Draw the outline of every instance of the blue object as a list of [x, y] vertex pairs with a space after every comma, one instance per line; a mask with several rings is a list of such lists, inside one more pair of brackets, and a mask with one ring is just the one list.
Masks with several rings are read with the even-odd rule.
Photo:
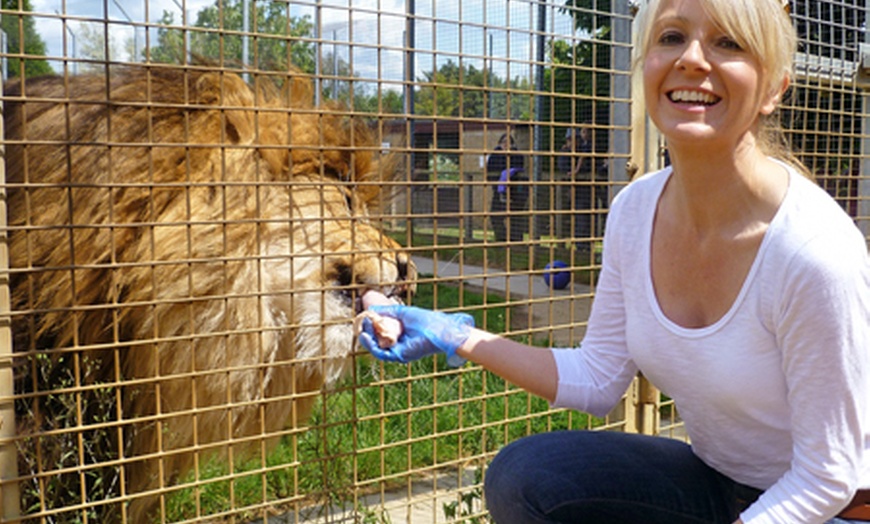
[[563, 269], [564, 268], [568, 268], [568, 264], [560, 260], [555, 260], [545, 265], [545, 271], [543, 274], [543, 279], [548, 286], [553, 289], [563, 289], [570, 283], [571, 277], [571, 272]]
[[458, 367], [465, 363], [464, 359], [456, 354], [456, 350], [468, 339], [474, 326], [474, 318], [465, 313], [454, 313], [450, 314], [402, 305], [391, 305], [379, 306], [375, 305], [368, 308], [372, 312], [397, 319], [401, 322], [403, 330], [396, 344], [388, 348], [379, 347], [372, 323], [367, 317], [363, 320], [362, 331], [359, 335], [359, 343], [376, 358], [386, 361], [406, 363], [440, 352], [446, 354], [448, 366]]

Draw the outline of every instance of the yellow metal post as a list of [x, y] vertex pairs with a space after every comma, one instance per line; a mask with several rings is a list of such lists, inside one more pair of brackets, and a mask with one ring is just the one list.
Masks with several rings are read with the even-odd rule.
[[642, 375], [638, 376], [638, 408], [637, 412], [638, 420], [638, 429], [640, 433], [650, 435], [657, 435], [660, 426], [659, 411], [660, 394], [657, 388]]
[[[0, 514], [4, 522], [16, 521], [20, 516], [17, 461], [17, 451], [15, 443], [16, 427], [14, 404], [14, 392], [12, 358], [12, 343], [10, 317], [9, 266], [7, 224], [7, 206], [5, 184], [5, 146], [0, 141]], [[4, 137], [3, 121], [0, 117], [0, 137]], [[2, 95], [2, 83], [0, 83], [0, 95]], [[0, 114], [2, 114], [2, 103], [0, 103]]]

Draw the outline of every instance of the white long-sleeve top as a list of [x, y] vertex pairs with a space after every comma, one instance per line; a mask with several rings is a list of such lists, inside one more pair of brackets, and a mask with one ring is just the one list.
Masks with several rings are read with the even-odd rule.
[[579, 349], [553, 349], [560, 380], [554, 406], [569, 407], [602, 416], [614, 407], [639, 369], [676, 403], [697, 456], [713, 468], [737, 481], [767, 491], [740, 516], [746, 524], [823, 523], [837, 514], [857, 488], [870, 488], [870, 268], [865, 240], [852, 221], [824, 191], [791, 169], [788, 192], [768, 229], [740, 293], [728, 312], [712, 326], [687, 330], [668, 319], [658, 305], [651, 278], [650, 243], [657, 201], [672, 171], [668, 168], [633, 181], [613, 202], [606, 228], [603, 267], [585, 337]]

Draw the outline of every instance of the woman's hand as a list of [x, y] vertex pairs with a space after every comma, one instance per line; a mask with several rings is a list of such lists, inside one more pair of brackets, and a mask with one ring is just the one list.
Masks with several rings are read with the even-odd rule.
[[457, 367], [465, 363], [465, 359], [456, 355], [456, 351], [468, 338], [474, 326], [473, 316], [463, 313], [448, 314], [404, 305], [390, 305], [386, 306], [373, 306], [368, 309], [379, 315], [400, 320], [403, 329], [402, 333], [395, 345], [385, 348], [378, 345], [377, 338], [374, 327], [369, 319], [364, 319], [359, 339], [361, 345], [367, 349], [372, 355], [381, 360], [406, 363], [441, 352], [447, 355], [449, 365]]

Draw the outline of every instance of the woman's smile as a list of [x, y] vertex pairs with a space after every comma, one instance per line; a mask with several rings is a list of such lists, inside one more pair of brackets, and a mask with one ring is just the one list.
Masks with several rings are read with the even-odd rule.
[[772, 109], [771, 96], [765, 94], [764, 74], [758, 59], [739, 45], [736, 39], [722, 30], [709, 16], [698, 1], [670, 0], [663, 5], [652, 30], [650, 47], [644, 62], [644, 88], [647, 94], [648, 114], [673, 146], [680, 140], [725, 140], [731, 143], [740, 142], [747, 132], [751, 132], [761, 115]]
[[676, 89], [667, 94], [668, 98], [674, 103], [694, 106], [698, 105], [705, 106], [713, 106], [721, 101], [721, 97], [709, 92], [701, 90], [683, 89]]

